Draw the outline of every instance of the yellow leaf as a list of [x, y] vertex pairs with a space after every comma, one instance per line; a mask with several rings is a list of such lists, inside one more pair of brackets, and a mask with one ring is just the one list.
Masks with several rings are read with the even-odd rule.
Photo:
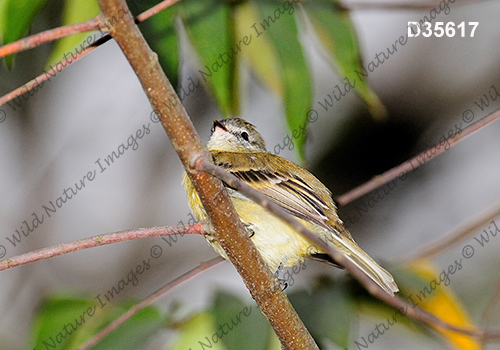
[[[74, 61], [74, 57], [86, 46], [91, 44], [101, 37], [102, 33], [90, 35], [87, 33], [80, 33], [62, 38], [58, 41], [48, 60], [47, 67], [54, 65], [55, 66], [62, 62], [64, 66]], [[75, 24], [92, 18], [99, 14], [100, 10], [96, 0], [66, 0], [65, 2], [63, 14], [63, 25]]]
[[284, 96], [284, 89], [281, 76], [282, 70], [278, 60], [278, 55], [268, 36], [256, 33], [254, 25], [259, 25], [262, 19], [254, 4], [247, 2], [235, 7], [235, 21], [236, 37], [241, 38], [248, 35], [251, 39], [251, 49], [243, 51], [243, 55], [251, 66], [258, 78], [264, 84], [268, 87], [281, 98]]
[[[472, 322], [467, 312], [449, 286], [446, 286], [447, 282], [445, 277], [448, 269], [443, 270], [445, 274], [436, 270], [431, 263], [424, 261], [420, 261], [411, 265], [412, 272], [417, 274], [419, 278], [426, 282], [423, 289], [417, 288], [410, 290], [412, 296], [411, 300], [421, 308], [437, 316], [443, 320], [453, 325], [460, 326], [473, 329], [475, 326]], [[468, 350], [477, 350], [481, 349], [479, 342], [468, 336], [455, 332], [443, 329], [437, 329], [455, 349]]]

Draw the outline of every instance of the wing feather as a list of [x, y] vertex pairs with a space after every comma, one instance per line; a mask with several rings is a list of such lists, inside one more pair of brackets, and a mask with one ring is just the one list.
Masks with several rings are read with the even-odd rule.
[[[274, 202], [296, 217], [313, 222], [338, 234], [338, 231], [329, 224], [338, 219], [330, 191], [318, 180], [311, 174], [302, 168], [280, 157], [267, 153], [260, 153], [256, 155], [244, 153], [212, 152], [214, 163], [224, 168], [249, 185], [261, 192]], [[320, 190], [318, 194], [313, 188]]]

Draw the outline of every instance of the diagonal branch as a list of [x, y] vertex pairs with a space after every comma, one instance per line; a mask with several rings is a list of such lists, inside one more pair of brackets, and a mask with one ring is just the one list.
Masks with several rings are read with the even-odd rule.
[[53, 257], [85, 249], [114, 243], [149, 237], [156, 237], [180, 234], [197, 234], [204, 235], [203, 222], [199, 222], [191, 225], [158, 226], [158, 227], [136, 229], [94, 236], [89, 238], [78, 240], [73, 242], [56, 245], [13, 257], [0, 261], [0, 271], [36, 261]]
[[[496, 281], [493, 292], [485, 308], [481, 319], [480, 324], [483, 328], [489, 327], [492, 322], [498, 317], [498, 305], [500, 302], [500, 278]], [[482, 348], [484, 349], [486, 343], [489, 339], [482, 339]]]
[[110, 30], [110, 34], [117, 42], [139, 79], [154, 110], [157, 114], [196, 190], [213, 227], [213, 236], [222, 247], [237, 270], [255, 300], [275, 331], [284, 349], [319, 349], [281, 289], [276, 278], [265, 263], [247, 234], [227, 194], [224, 190], [220, 180], [206, 173], [198, 173], [191, 167], [198, 158], [209, 160], [209, 153], [204, 146], [173, 88], [159, 64], [157, 55], [151, 50], [131, 17], [119, 18], [119, 11], [128, 8], [124, 0], [99, 0], [102, 22], [110, 21], [114, 18], [116, 22]]
[[430, 244], [417, 253], [414, 257], [410, 258], [410, 260], [418, 260], [427, 259], [454, 246], [464, 239], [470, 236], [471, 234], [476, 232], [486, 224], [490, 222], [500, 215], [500, 201], [497, 201], [487, 210], [450, 233], [445, 235], [442, 239], [436, 241]]
[[179, 277], [170, 282], [159, 289], [143, 300], [132, 307], [109, 324], [92, 337], [91, 339], [75, 350], [87, 350], [98, 344], [102, 340], [113, 331], [136, 314], [136, 313], [155, 302], [158, 299], [169, 291], [198, 274], [224, 261], [223, 257], [217, 257], [215, 258], [203, 263]]
[[[423, 164], [448, 150], [462, 140], [471, 135], [480, 129], [492, 123], [500, 118], [500, 109], [493, 112], [485, 117], [463, 129], [460, 134], [455, 135], [453, 138], [448, 138], [449, 148], [433, 146], [407, 161], [387, 171], [380, 175], [375, 176], [373, 179], [351, 190], [337, 198], [337, 203], [342, 206], [355, 200], [361, 197], [379, 187], [387, 183], [396, 177], [416, 169]], [[425, 159], [425, 162], [420, 163], [418, 160], [420, 158]]]
[[52, 29], [26, 37], [0, 47], [0, 58], [19, 52], [33, 48], [45, 43], [49, 42], [68, 36], [94, 30], [99, 26], [100, 22], [99, 17], [97, 16], [83, 22], [64, 26]]
[[35, 78], [26, 83], [20, 87], [1, 97], [0, 98], [0, 106], [25, 93], [42, 86], [44, 82], [48, 80], [62, 70], [66, 67], [73, 63], [77, 60], [89, 53], [95, 49], [101, 44], [107, 41], [110, 37], [104, 36], [97, 42], [93, 44], [95, 45], [85, 47], [82, 51], [76, 52], [74, 56], [72, 56], [71, 62], [66, 59], [64, 64], [58, 65], [57, 72], [52, 69], [52, 74], [48, 72], [44, 72]]
[[180, 1], [181, 0], [163, 0], [163, 1], [149, 9], [145, 11], [136, 17], [136, 23], [140, 23], [153, 16], [165, 9], [171, 6]]
[[300, 233], [319, 247], [326, 250], [333, 259], [348, 270], [371, 294], [395, 309], [399, 310], [401, 314], [419, 321], [435, 329], [439, 328], [483, 339], [500, 339], [500, 331], [495, 331], [466, 328], [453, 325], [430, 313], [421, 309], [411, 305], [399, 296], [392, 297], [384, 291], [355, 265], [348, 260], [331, 245], [327, 244], [322, 240], [317, 235], [306, 228], [295, 218], [279, 206], [268, 199], [261, 193], [240, 180], [233, 175], [203, 158], [199, 158], [196, 162], [196, 169], [199, 171], [204, 171], [218, 177], [231, 187], [239, 191], [287, 223]]

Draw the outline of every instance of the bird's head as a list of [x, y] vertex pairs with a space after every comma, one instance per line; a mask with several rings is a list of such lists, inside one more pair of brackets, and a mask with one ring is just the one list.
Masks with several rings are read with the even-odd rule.
[[260, 134], [253, 125], [240, 118], [230, 118], [219, 121], [214, 120], [211, 136], [207, 144], [208, 150], [213, 151], [238, 152], [266, 152], [265, 142]]

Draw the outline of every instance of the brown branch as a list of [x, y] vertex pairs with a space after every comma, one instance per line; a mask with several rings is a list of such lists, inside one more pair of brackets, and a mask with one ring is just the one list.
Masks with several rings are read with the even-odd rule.
[[[449, 147], [447, 150], [444, 146], [438, 148], [433, 146], [407, 161], [387, 171], [380, 175], [376, 176], [371, 180], [351, 190], [337, 198], [337, 203], [342, 206], [355, 200], [363, 196], [377, 188], [387, 183], [398, 176], [401, 176], [408, 173], [413, 170], [417, 169], [421, 164], [416, 160], [420, 158], [425, 159], [425, 163], [448, 150], [456, 144], [481, 128], [495, 121], [500, 118], [500, 110], [497, 110], [476, 122], [463, 129], [461, 133], [453, 137], [448, 139]], [[430, 151], [434, 148], [434, 151]]]
[[56, 28], [32, 35], [0, 47], [0, 58], [19, 52], [36, 47], [44, 43], [56, 40], [64, 37], [89, 31], [96, 30], [96, 28], [100, 23], [99, 17], [97, 17], [78, 23], [64, 26]]
[[431, 258], [433, 256], [454, 246], [464, 239], [470, 236], [472, 233], [476, 232], [486, 224], [490, 222], [500, 215], [500, 201], [497, 201], [486, 211], [481, 214], [450, 233], [445, 235], [442, 239], [436, 241], [430, 244], [415, 255], [411, 260], [418, 260]]
[[203, 158], [199, 158], [196, 162], [196, 169], [199, 171], [204, 171], [218, 177], [231, 187], [239, 191], [287, 223], [300, 233], [319, 247], [326, 250], [333, 259], [348, 270], [371, 294], [395, 309], [400, 310], [402, 315], [406, 315], [427, 325], [433, 328], [448, 330], [482, 339], [500, 339], [500, 331], [481, 330], [461, 327], [450, 324], [438, 317], [428, 312], [416, 307], [412, 306], [399, 296], [392, 297], [384, 291], [355, 265], [338, 252], [332, 245], [328, 245], [315, 234], [304, 227], [299, 221], [276, 204], [270, 201], [261, 193], [240, 180], [233, 175]]
[[[245, 283], [251, 294], [274, 329], [284, 349], [318, 349], [318, 347], [282, 291], [276, 278], [265, 263], [245, 231], [229, 198], [220, 181], [206, 173], [198, 173], [190, 167], [199, 157], [208, 161], [209, 154], [199, 137], [172, 86], [165, 75], [159, 64], [157, 55], [150, 49], [132, 18], [126, 17], [118, 20], [110, 30], [112, 36], [121, 48], [138, 77], [154, 110], [159, 117], [197, 192], [213, 227], [213, 236], [223, 248]], [[99, 0], [101, 11], [101, 20], [104, 22], [118, 17], [119, 10], [126, 8], [125, 0]]]
[[147, 10], [142, 13], [136, 17], [136, 23], [140, 23], [153, 16], [165, 9], [171, 6], [180, 1], [181, 0], [165, 0]]
[[[482, 318], [479, 324], [484, 328], [488, 328], [496, 316], [498, 318], [498, 313], [497, 311], [500, 300], [500, 278], [498, 278], [495, 284], [493, 293], [491, 297], [484, 310]], [[485, 344], [489, 339], [482, 339], [482, 347], [484, 348]]]
[[38, 87], [42, 87], [43, 83], [53, 77], [58, 73], [60, 73], [63, 69], [82, 57], [94, 50], [98, 46], [91, 46], [84, 48], [81, 52], [77, 52], [74, 59], [72, 59], [70, 63], [66, 58], [66, 62], [59, 67], [57, 64], [52, 70], [52, 74], [49, 74], [50, 70], [41, 74], [35, 78], [28, 82], [22, 86], [1, 97], [0, 98], [0, 106], [23, 94], [28, 92]]
[[53, 257], [85, 249], [114, 243], [149, 237], [156, 237], [179, 234], [199, 234], [204, 235], [203, 222], [199, 222], [191, 225], [185, 225], [161, 226], [149, 228], [141, 228], [133, 230], [129, 230], [95, 236], [68, 243], [61, 244], [20, 255], [0, 261], [0, 271], [36, 261]]
[[137, 304], [132, 307], [109, 324], [95, 335], [88, 341], [79, 347], [77, 350], [86, 350], [91, 348], [96, 345], [113, 331], [136, 314], [136, 313], [155, 302], [158, 299], [169, 291], [198, 274], [224, 261], [223, 257], [217, 257], [201, 264], [188, 272], [165, 285]]

